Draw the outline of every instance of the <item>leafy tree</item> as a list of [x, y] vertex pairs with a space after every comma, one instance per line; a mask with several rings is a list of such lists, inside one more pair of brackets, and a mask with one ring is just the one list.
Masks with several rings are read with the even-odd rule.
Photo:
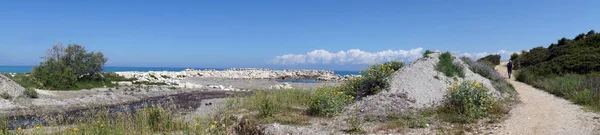
[[39, 63], [41, 64], [33, 69], [32, 76], [35, 78], [41, 83], [42, 87], [52, 89], [65, 89], [73, 87], [77, 81], [86, 80], [91, 80], [95, 79], [100, 80], [102, 71], [107, 59], [101, 52], [96, 53], [94, 52], [87, 52], [83, 46], [76, 44], [69, 44], [66, 49], [61, 43], [55, 45], [50, 49], [48, 51], [46, 56], [42, 57], [46, 61]]
[[510, 60], [514, 61], [518, 59], [519, 55], [519, 54], [515, 52], [516, 53], [511, 54]]

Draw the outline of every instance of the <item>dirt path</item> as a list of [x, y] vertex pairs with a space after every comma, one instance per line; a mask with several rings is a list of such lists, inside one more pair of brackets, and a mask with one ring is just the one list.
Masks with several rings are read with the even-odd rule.
[[[511, 110], [509, 118], [498, 126], [501, 127], [494, 133], [499, 134], [515, 134], [519, 135], [540, 134], [581, 135], [600, 134], [600, 120], [598, 119], [599, 115], [595, 113], [585, 111], [579, 106], [574, 104], [567, 100], [555, 96], [526, 84], [514, 80], [514, 76], [509, 82], [514, 86], [519, 94], [519, 98], [523, 102], [515, 106], [516, 107]], [[503, 63], [495, 68], [504, 76], [507, 76], [506, 63]]]

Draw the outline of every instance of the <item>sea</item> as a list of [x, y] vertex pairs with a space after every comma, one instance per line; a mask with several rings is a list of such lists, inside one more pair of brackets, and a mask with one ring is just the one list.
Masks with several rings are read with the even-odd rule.
[[[190, 68], [168, 67], [105, 67], [104, 72], [112, 72], [133, 71], [145, 72], [150, 71], [182, 71], [186, 69], [208, 70], [223, 70], [228, 68]], [[33, 66], [0, 66], [0, 73], [28, 73], [32, 71], [33, 70]], [[334, 73], [340, 75], [358, 75], [360, 71], [338, 71], [334, 70]]]

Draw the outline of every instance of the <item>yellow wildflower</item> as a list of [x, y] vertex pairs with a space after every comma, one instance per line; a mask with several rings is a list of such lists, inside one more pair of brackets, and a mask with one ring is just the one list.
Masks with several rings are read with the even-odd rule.
[[104, 124], [101, 124], [100, 127], [104, 127]]
[[73, 128], [73, 131], [78, 131], [78, 128]]
[[481, 83], [479, 81], [477, 84], [477, 87], [481, 87]]
[[321, 102], [319, 101], [321, 100], [316, 100], [317, 103]]
[[199, 126], [199, 123], [195, 123], [194, 127], [195, 125], [195, 127]]
[[490, 109], [493, 109], [493, 106], [490, 106]]
[[39, 126], [34, 127], [38, 130], [42, 127]]
[[211, 128], [212, 129], [216, 128], [216, 125], [212, 125]]
[[473, 99], [471, 98], [467, 99], [470, 101]]
[[23, 129], [20, 127], [18, 127], [17, 130], [20, 131]]
[[340, 93], [340, 95], [344, 93], [342, 92], [338, 92], [339, 95]]
[[211, 124], [215, 125], [219, 122], [215, 121], [212, 121], [214, 122]]

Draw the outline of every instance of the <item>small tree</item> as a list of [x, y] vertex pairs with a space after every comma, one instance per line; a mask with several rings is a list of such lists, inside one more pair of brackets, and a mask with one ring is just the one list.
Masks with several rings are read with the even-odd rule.
[[32, 75], [41, 83], [44, 88], [55, 89], [61, 89], [70, 88], [75, 85], [76, 81], [83, 80], [98, 79], [107, 60], [101, 52], [96, 53], [94, 52], [87, 52], [83, 46], [76, 44], [69, 44], [66, 49], [61, 43], [55, 45], [48, 51], [46, 56], [42, 57], [45, 61], [40, 63], [40, 65], [34, 68]]

